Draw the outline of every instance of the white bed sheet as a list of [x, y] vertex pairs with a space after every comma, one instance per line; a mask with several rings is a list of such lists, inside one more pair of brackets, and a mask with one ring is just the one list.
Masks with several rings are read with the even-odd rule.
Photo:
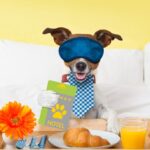
[[41, 109], [41, 108], [38, 104], [37, 97], [38, 99], [38, 96], [42, 89], [46, 89], [46, 86], [42, 86], [41, 84], [36, 84], [32, 85], [26, 84], [28, 85], [22, 84], [24, 85], [17, 85], [7, 86], [2, 88], [1, 86], [0, 91], [0, 108], [6, 104], [11, 101], [15, 101], [19, 102], [24, 105], [28, 105], [32, 110], [35, 114], [37, 119], [38, 118], [39, 118], [40, 113]]
[[[118, 114], [119, 115], [126, 113], [136, 113], [140, 115], [150, 116], [150, 87], [146, 86], [119, 86], [107, 84], [97, 84], [96, 87], [97, 94], [100, 100], [107, 104], [110, 108], [114, 109]], [[29, 85], [14, 85], [1, 88], [0, 89], [0, 108], [10, 101], [14, 101], [15, 100], [27, 105], [31, 107], [37, 118], [39, 117], [41, 108], [38, 104], [37, 100], [38, 96], [41, 91], [42, 90], [46, 89], [46, 85], [40, 84], [35, 84], [31, 85], [27, 84]]]
[[103, 97], [105, 96], [105, 99], [108, 106], [113, 109], [116, 110], [119, 116], [123, 114], [129, 113], [133, 114], [137, 114], [137, 116], [142, 116], [149, 117], [150, 119], [150, 86], [144, 86], [146, 85], [140, 86], [127, 86], [123, 85], [118, 86], [109, 84], [99, 84], [95, 87], [99, 89], [99, 93], [100, 97], [102, 93]]

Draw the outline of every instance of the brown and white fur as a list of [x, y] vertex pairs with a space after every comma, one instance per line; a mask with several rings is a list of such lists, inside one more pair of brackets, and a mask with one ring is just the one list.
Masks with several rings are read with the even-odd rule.
[[[72, 38], [79, 37], [87, 37], [97, 41], [104, 47], [108, 46], [111, 42], [111, 41], [115, 39], [122, 40], [122, 38], [120, 35], [111, 33], [110, 31], [106, 30], [99, 30], [92, 35], [90, 34], [72, 34], [71, 31], [63, 27], [58, 27], [60, 28], [53, 28], [55, 29], [50, 28], [46, 28], [43, 32], [43, 34], [45, 34], [50, 33], [52, 36], [56, 44], [61, 45], [63, 42], [68, 40]], [[96, 106], [89, 111], [86, 115], [85, 118], [102, 118], [107, 120], [107, 130], [116, 133], [120, 132], [119, 131], [117, 122], [116, 113], [101, 101], [102, 97], [102, 93], [99, 93], [99, 90], [96, 86], [95, 88], [95, 100]], [[81, 82], [85, 80], [87, 75], [90, 74], [92, 74], [94, 70], [98, 67], [99, 63], [95, 64], [83, 58], [80, 58], [73, 60], [70, 62], [64, 62], [66, 66], [68, 66], [75, 76], [77, 81]], [[62, 82], [67, 82], [67, 75], [66, 75], [62, 77]]]

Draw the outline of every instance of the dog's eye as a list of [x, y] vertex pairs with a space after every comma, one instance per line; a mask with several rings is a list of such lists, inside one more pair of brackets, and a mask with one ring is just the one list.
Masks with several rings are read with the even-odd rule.
[[64, 47], [66, 46], [62, 47], [61, 49], [69, 51], [71, 51], [71, 48], [69, 47]]
[[61, 52], [62, 57], [67, 60], [68, 60], [69, 57], [70, 59], [71, 52], [71, 48], [67, 47], [62, 47], [60, 52]]
[[98, 51], [99, 51], [99, 47], [95, 47], [93, 48], [92, 49], [93, 54], [94, 53]]
[[90, 53], [91, 57], [95, 58], [99, 57], [100, 52], [99, 48], [95, 47], [91, 49]]

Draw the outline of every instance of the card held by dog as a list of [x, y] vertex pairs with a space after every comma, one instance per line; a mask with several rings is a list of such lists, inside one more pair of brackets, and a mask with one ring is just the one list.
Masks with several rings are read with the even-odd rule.
[[[58, 128], [62, 130], [63, 130], [67, 129], [69, 121], [71, 117], [72, 105], [74, 97], [75, 97], [76, 91], [77, 90], [75, 86], [72, 86], [65, 84], [53, 81], [49, 81], [47, 87], [47, 91], [45, 91], [45, 95], [41, 95], [43, 96], [39, 98], [42, 99], [43, 99], [44, 105], [42, 108], [39, 121], [40, 124], [49, 126], [54, 128]], [[53, 103], [53, 105], [49, 105], [49, 101], [51, 103]]]

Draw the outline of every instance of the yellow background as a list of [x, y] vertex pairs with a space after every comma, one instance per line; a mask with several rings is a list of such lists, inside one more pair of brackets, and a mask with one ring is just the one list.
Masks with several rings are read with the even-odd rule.
[[33, 43], [50, 45], [54, 45], [52, 38], [48, 35], [42, 35], [42, 31], [47, 27], [57, 27], [61, 26], [69, 28], [73, 33], [90, 33], [92, 34], [96, 31], [100, 29], [107, 29], [115, 33], [118, 33], [123, 36], [124, 42], [114, 41], [110, 47], [131, 48], [143, 49], [144, 45], [150, 41], [150, 0], [0, 0], [0, 39], [7, 39], [28, 42]]

